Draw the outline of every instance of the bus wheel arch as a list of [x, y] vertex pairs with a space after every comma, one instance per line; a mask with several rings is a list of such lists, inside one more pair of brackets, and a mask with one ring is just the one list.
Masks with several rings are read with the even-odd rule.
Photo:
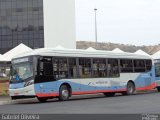
[[71, 85], [67, 83], [64, 83], [60, 85], [59, 90], [59, 100], [61, 101], [65, 101], [69, 99], [70, 96], [71, 98], [72, 90]]
[[37, 97], [38, 101], [42, 103], [47, 102], [48, 98], [43, 97], [45, 98], [41, 97]]
[[134, 88], [136, 88], [135, 83], [131, 80], [130, 79], [127, 83], [126, 87], [126, 91], [121, 94], [126, 95], [133, 95], [134, 94], [136, 89]]
[[107, 93], [102, 93], [107, 97], [111, 97], [115, 96], [115, 92], [105, 92]]

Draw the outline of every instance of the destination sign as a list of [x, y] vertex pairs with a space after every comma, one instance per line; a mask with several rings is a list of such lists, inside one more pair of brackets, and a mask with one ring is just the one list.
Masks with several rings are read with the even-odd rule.
[[11, 62], [15, 64], [17, 63], [26, 62], [30, 61], [29, 60], [29, 58], [19, 58], [21, 59], [16, 59]]

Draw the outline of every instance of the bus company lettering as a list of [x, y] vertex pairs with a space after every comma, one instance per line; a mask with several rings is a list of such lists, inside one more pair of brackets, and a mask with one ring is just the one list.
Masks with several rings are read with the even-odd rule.
[[108, 84], [108, 81], [97, 81], [96, 84]]

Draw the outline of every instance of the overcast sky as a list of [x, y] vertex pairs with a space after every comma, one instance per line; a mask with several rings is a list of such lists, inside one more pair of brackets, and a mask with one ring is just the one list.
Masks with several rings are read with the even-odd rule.
[[95, 41], [94, 22], [94, 10], [95, 6], [98, 10], [97, 11], [97, 16], [98, 36], [98, 41], [103, 42], [109, 42], [126, 44], [141, 45], [150, 45], [159, 44], [160, 42], [160, 0], [76, 0], [76, 39], [78, 40], [91, 41]]

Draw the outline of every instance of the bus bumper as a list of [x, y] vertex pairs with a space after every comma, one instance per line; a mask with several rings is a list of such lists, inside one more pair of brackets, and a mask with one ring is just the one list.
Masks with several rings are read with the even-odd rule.
[[22, 95], [20, 96], [11, 96], [11, 98], [12, 100], [21, 99], [33, 98], [37, 97], [35, 95], [31, 95], [27, 96]]
[[34, 85], [34, 84], [21, 88], [19, 88], [9, 89], [9, 95], [10, 95], [12, 99], [16, 99], [27, 98], [32, 98], [36, 96], [35, 94]]

